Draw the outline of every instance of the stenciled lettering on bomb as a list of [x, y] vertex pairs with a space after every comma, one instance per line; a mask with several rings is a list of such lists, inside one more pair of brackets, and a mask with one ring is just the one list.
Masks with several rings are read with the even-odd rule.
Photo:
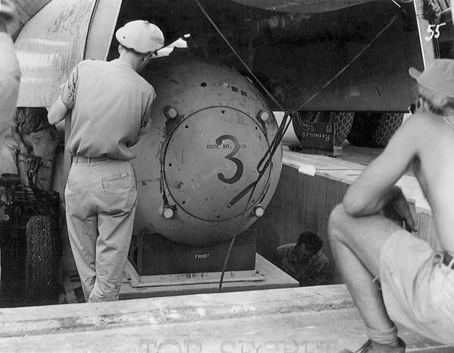
[[[226, 159], [234, 163], [236, 167], [235, 174], [230, 178], [226, 178], [223, 173], [218, 173], [218, 179], [223, 182], [229, 184], [235, 183], [239, 181], [243, 175], [244, 171], [244, 166], [241, 160], [235, 157], [241, 148], [246, 148], [246, 144], [240, 144], [237, 138], [231, 135], [222, 135], [215, 140], [215, 144], [208, 144], [207, 147], [208, 150], [228, 150], [232, 149], [232, 151], [224, 157]], [[228, 142], [230, 140], [233, 144], [233, 148]]]

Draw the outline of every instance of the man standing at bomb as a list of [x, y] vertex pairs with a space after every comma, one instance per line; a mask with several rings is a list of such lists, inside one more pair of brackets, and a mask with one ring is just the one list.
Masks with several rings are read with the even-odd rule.
[[151, 105], [156, 96], [154, 88], [138, 74], [164, 44], [164, 36], [158, 27], [146, 21], [131, 21], [115, 33], [119, 44], [120, 58], [109, 62], [90, 60], [81, 61], [73, 70], [67, 82], [63, 84], [60, 96], [50, 109], [48, 117], [50, 123], [55, 124], [64, 119], [71, 110], [71, 131], [66, 148], [73, 159], [65, 190], [66, 216], [70, 241], [86, 302], [109, 301], [118, 300], [121, 283], [130, 245], [137, 202], [137, 191], [135, 174], [130, 161], [134, 158], [130, 147], [137, 143], [141, 132], [150, 119]]

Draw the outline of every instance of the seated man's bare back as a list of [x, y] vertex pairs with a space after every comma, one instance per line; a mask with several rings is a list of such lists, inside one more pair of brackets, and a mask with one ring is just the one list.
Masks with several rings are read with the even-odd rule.
[[408, 121], [409, 125], [409, 134], [414, 136], [418, 134], [420, 138], [416, 159], [412, 164], [412, 169], [431, 207], [436, 230], [441, 247], [447, 252], [454, 255], [454, 170], [454, 115], [441, 117], [429, 112], [424, 113], [417, 113]]

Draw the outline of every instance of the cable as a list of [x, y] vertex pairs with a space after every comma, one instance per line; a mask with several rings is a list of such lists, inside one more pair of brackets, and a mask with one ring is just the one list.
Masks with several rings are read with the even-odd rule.
[[201, 4], [199, 0], [194, 0], [208, 20], [212, 25], [227, 45], [232, 51], [238, 59], [243, 65], [246, 69], [260, 86], [273, 101], [281, 110], [285, 110], [281, 105], [275, 98], [258, 79], [249, 67], [244, 61], [233, 47], [228, 40], [223, 34], [218, 27], [214, 22]]
[[[255, 81], [280, 110], [285, 112], [284, 116], [275, 136], [266, 152], [264, 156], [260, 161], [257, 167], [259, 174], [256, 180], [245, 188], [230, 201], [228, 205], [232, 205], [249, 193], [249, 197], [247, 201], [238, 226], [237, 230], [233, 236], [225, 257], [219, 285], [219, 292], [222, 292], [222, 286], [225, 273], [232, 249], [240, 227], [243, 222], [249, 203], [254, 193], [255, 189], [271, 162], [273, 157], [293, 119], [295, 114], [315, 98], [327, 87], [342, 74], [367, 50], [373, 45], [376, 41], [396, 20], [401, 12], [405, 13], [405, 10], [393, 0], [392, 1], [399, 7], [400, 11], [395, 13], [391, 21], [380, 30], [377, 35], [334, 76], [323, 85], [311, 96], [305, 101], [295, 110], [287, 111], [266, 88], [262, 83], [255, 75], [247, 64], [233, 47], [209, 15], [201, 4], [199, 0], [194, 0], [202, 12], [227, 45], [250, 74]], [[287, 119], [290, 115], [291, 119]]]

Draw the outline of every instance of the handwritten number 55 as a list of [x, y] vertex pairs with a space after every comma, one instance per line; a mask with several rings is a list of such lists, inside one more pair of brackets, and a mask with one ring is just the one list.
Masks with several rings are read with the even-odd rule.
[[429, 41], [433, 38], [439, 38], [440, 34], [439, 27], [447, 24], [445, 23], [441, 23], [443, 24], [433, 24], [428, 26], [427, 31], [429, 34], [429, 36], [426, 36], [424, 40]]

